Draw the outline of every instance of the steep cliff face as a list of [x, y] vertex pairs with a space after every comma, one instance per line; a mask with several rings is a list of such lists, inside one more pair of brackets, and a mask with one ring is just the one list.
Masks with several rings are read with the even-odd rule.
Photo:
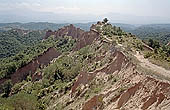
[[[99, 93], [88, 100], [83, 104], [82, 109], [85, 110], [101, 109], [102, 110], [122, 109], [127, 110], [137, 110], [135, 109], [144, 110], [149, 109], [158, 110], [162, 110], [160, 109], [166, 110], [170, 107], [169, 100], [169, 93], [170, 85], [168, 82], [159, 80], [149, 76], [147, 76], [137, 71], [135, 66], [131, 63], [121, 62], [121, 61], [119, 62], [125, 64], [121, 70], [116, 72], [111, 72], [112, 76], [116, 76], [119, 78], [118, 81], [113, 84], [110, 84], [113, 82], [109, 81], [109, 80], [107, 72], [101, 72], [103, 71], [98, 72], [98, 74], [100, 78], [100, 80], [105, 80], [106, 77], [106, 82], [101, 83], [104, 87]], [[111, 69], [115, 66], [111, 65], [110, 68]], [[95, 83], [97, 83], [97, 78], [95, 78]], [[88, 85], [91, 86], [91, 85], [92, 84]], [[115, 64], [117, 63], [112, 63]]]
[[76, 45], [73, 50], [76, 51], [88, 45], [92, 44], [93, 41], [97, 38], [99, 38], [99, 33], [96, 32], [92, 30], [95, 27], [93, 26], [92, 26], [90, 31], [86, 32], [83, 30], [82, 30], [79, 28], [74, 27], [71, 23], [69, 26], [66, 26], [58, 30], [53, 32], [54, 31], [48, 30], [50, 31], [47, 31], [45, 39], [46, 38], [50, 37], [48, 36], [55, 35], [53, 36], [58, 37], [71, 36], [72, 38], [77, 40]]
[[[57, 101], [52, 101], [54, 106], [55, 103], [56, 105], [60, 104], [65, 105], [64, 110], [72, 109], [73, 110], [114, 110], [118, 109], [123, 110], [149, 110], [147, 109], [156, 110], [168, 110], [170, 106], [170, 100], [169, 102], [170, 94], [170, 84], [169, 82], [160, 80], [150, 76], [148, 76], [140, 72], [136, 69], [136, 65], [135, 65], [127, 59], [127, 58], [123, 53], [119, 51], [116, 51], [112, 53], [108, 53], [113, 60], [103, 66], [103, 67], [99, 68], [92, 72], [86, 72], [82, 71], [79, 75], [76, 80], [71, 87], [71, 90], [67, 94], [59, 96], [59, 99], [55, 100]], [[53, 108], [49, 108], [50, 110], [55, 109]], [[56, 97], [55, 95], [52, 97]], [[100, 61], [102, 60], [101, 58]]]
[[47, 38], [51, 36], [51, 35], [55, 35], [55, 37], [62, 37], [67, 36], [71, 36], [75, 39], [80, 38], [85, 31], [84, 31], [79, 28], [74, 27], [71, 23], [69, 26], [65, 26], [62, 28], [58, 29], [58, 30], [53, 32], [52, 30], [48, 30], [46, 33], [45, 39], [46, 38]]
[[11, 79], [13, 83], [16, 83], [21, 81], [25, 79], [26, 79], [27, 76], [30, 75], [32, 76], [35, 72], [37, 69], [38, 68], [41, 66], [47, 66], [50, 62], [51, 61], [55, 58], [56, 58], [61, 54], [58, 52], [53, 48], [50, 48], [42, 54], [38, 56], [37, 57], [37, 58], [29, 63], [25, 66], [17, 70], [15, 73], [11, 75]]
[[77, 39], [83, 36], [81, 35], [86, 31], [84, 31], [79, 28], [74, 27], [71, 23], [69, 26], [66, 26], [62, 28], [55, 32], [54, 33], [56, 37], [62, 37], [67, 36], [71, 36], [75, 39]]
[[95, 39], [99, 38], [99, 34], [95, 32], [91, 31], [89, 32], [87, 32], [83, 33], [81, 37], [79, 38], [78, 39], [78, 40], [74, 49], [72, 50], [76, 51], [88, 45], [92, 44]]

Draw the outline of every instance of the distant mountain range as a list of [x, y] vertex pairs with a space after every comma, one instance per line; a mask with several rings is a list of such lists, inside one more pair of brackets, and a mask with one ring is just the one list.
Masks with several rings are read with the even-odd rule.
[[[69, 25], [69, 23], [65, 23], [59, 24], [44, 22], [35, 22], [25, 23], [21, 23], [15, 22], [17, 23], [0, 23], [0, 30], [7, 30], [12, 28], [16, 28], [30, 30], [42, 30], [47, 29], [56, 30], [63, 27], [64, 26]], [[81, 28], [85, 30], [89, 30], [90, 26], [94, 23], [92, 22], [88, 23], [78, 23], [74, 24], [75, 26]]]
[[[136, 35], [143, 40], [148, 40], [149, 38], [156, 39], [166, 44], [167, 43], [170, 41], [170, 24], [156, 24], [138, 25], [127, 24], [119, 23], [111, 23], [111, 24], [121, 28], [127, 32], [128, 32], [132, 33]], [[9, 30], [15, 28], [29, 30], [44, 30], [48, 29], [52, 30], [56, 30], [63, 27], [64, 26], [71, 24], [69, 23], [61, 23], [59, 24], [55, 23], [43, 22], [39, 22], [21, 23], [17, 22], [15, 23], [0, 23], [0, 32], [3, 31]], [[72, 23], [77, 27], [87, 31], [89, 30], [91, 25], [95, 23], [94, 22], [91, 22], [87, 23]]]
[[[47, 29], [56, 30], [63, 27], [64, 26], [71, 24], [69, 23], [58, 23], [60, 24], [56, 23], [42, 22], [36, 22], [22, 23], [17, 22], [13, 23], [0, 23], [0, 30], [8, 30], [12, 28], [16, 28], [30, 30], [42, 30]], [[120, 27], [125, 30], [128, 31], [130, 31], [135, 29], [139, 26], [135, 25], [128, 24], [118, 23], [110, 23], [113, 25]], [[91, 25], [95, 23], [96, 22], [90, 22], [86, 23], [71, 23], [73, 24], [77, 27], [87, 31], [88, 30], [89, 30]]]

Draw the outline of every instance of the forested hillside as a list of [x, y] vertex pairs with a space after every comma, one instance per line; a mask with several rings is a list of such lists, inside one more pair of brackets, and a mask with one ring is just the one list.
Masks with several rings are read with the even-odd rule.
[[[16, 28], [30, 30], [43, 30], [47, 29], [56, 30], [63, 27], [64, 26], [68, 25], [70, 23], [64, 23], [58, 24], [54, 23], [42, 22], [32, 22], [28, 23], [0, 23], [0, 30], [7, 30], [12, 28]], [[76, 23], [74, 24], [75, 26], [80, 28], [84, 30], [89, 30], [91, 25], [94, 23], [91, 22], [89, 23]]]
[[36, 31], [26, 30], [16, 29], [12, 29], [12, 30], [1, 32], [0, 33], [0, 58], [3, 58], [15, 55], [20, 51], [25, 49], [30, 46], [32, 46], [41, 41], [45, 35], [45, 32], [43, 31]]
[[141, 39], [144, 40], [146, 40], [153, 39], [161, 42], [161, 44], [167, 44], [170, 40], [170, 24], [154, 24], [150, 25], [146, 25], [140, 26], [134, 29], [129, 31], [130, 32], [131, 32]]

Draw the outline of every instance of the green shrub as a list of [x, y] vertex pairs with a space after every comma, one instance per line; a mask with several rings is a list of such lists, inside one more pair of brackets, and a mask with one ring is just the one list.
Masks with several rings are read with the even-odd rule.
[[151, 52], [146, 52], [148, 53], [144, 54], [144, 58], [148, 58], [152, 56], [154, 54]]
[[0, 92], [5, 94], [2, 96], [4, 97], [8, 97], [8, 96], [10, 92], [12, 87], [12, 83], [11, 80], [9, 80], [5, 81], [1, 86], [0, 84], [0, 90], [1, 88]]
[[30, 94], [23, 93], [19, 93], [19, 94], [14, 95], [8, 98], [1, 98], [0, 101], [0, 107], [4, 109], [5, 110], [9, 110], [7, 109], [12, 110], [38, 110], [39, 108], [37, 107], [38, 103], [36, 96], [34, 96]]

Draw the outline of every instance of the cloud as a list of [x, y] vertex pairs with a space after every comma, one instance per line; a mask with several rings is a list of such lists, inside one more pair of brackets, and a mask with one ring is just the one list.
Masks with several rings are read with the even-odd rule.
[[60, 13], [69, 13], [74, 14], [79, 13], [81, 9], [77, 7], [69, 7], [59, 6], [57, 7], [43, 7], [38, 10], [39, 11], [43, 12], [47, 12]]
[[14, 4], [8, 3], [1, 3], [0, 6], [0, 10], [12, 10], [10, 11], [18, 9], [22, 10], [26, 9], [35, 10], [40, 8], [41, 6], [41, 5], [37, 3], [32, 3], [22, 2], [20, 3], [12, 3]]
[[38, 12], [45, 12], [60, 13], [64, 13], [77, 14], [81, 12], [81, 9], [78, 7], [74, 6], [70, 7], [62, 6], [56, 6], [58, 7], [54, 6], [46, 6], [42, 5], [39, 3], [34, 3], [22, 2], [20, 3], [12, 3], [14, 4], [4, 3], [0, 4], [0, 11], [7, 10], [15, 11], [16, 10], [23, 11], [27, 9], [28, 10], [30, 10]]
[[16, 3], [16, 6], [21, 7], [28, 7], [29, 8], [42, 6], [38, 3], [31, 3], [23, 2], [21, 3]]
[[[29, 16], [29, 19], [34, 18], [36, 18], [36, 20], [47, 19], [47, 18], [52, 19], [71, 19], [71, 16], [75, 21], [75, 17], [77, 21], [81, 19], [86, 20], [88, 19], [93, 20], [97, 18], [97, 19], [108, 16], [114, 20], [120, 21], [139, 21], [139, 19], [143, 19], [144, 18], [140, 16], [144, 16], [147, 19], [144, 21], [153, 21], [148, 19], [147, 15], [148, 16], [152, 17], [152, 18], [158, 22], [158, 21], [168, 21], [170, 17], [169, 12], [170, 12], [169, 7], [170, 1], [166, 0], [163, 2], [159, 0], [141, 0], [143, 1], [135, 0], [90, 0], [92, 1], [86, 0], [0, 0], [0, 17], [10, 16], [12, 15], [14, 17], [8, 17], [12, 19], [12, 20], [16, 18], [16, 17], [24, 19], [27, 18], [24, 16]], [[157, 18], [161, 16], [161, 20], [159, 19]], [[120, 14], [121, 16], [117, 15], [116, 13]], [[135, 16], [139, 16], [140, 17], [135, 17]], [[110, 13], [112, 14], [107, 14]]]

